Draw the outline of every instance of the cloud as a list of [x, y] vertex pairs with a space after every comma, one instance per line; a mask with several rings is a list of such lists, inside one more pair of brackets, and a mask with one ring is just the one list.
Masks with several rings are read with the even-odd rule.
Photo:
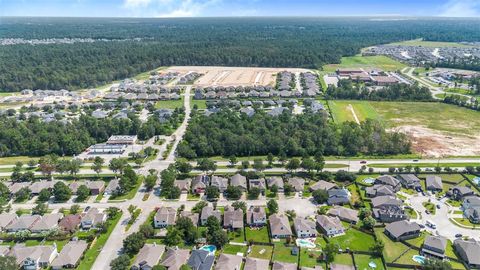
[[439, 16], [450, 17], [480, 17], [480, 0], [450, 0], [445, 4], [443, 5], [442, 10]]
[[124, 0], [123, 7], [129, 10], [130, 14], [138, 17], [195, 17], [204, 15], [205, 10], [215, 4], [217, 4], [223, 0]]

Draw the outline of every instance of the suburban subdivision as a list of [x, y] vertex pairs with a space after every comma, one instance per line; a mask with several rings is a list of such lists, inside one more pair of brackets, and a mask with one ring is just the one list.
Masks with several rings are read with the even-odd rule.
[[[359, 40], [351, 51], [341, 47], [342, 54], [317, 59], [318, 66], [278, 60], [261, 64], [209, 60], [204, 63], [177, 60], [187, 52], [179, 50], [175, 57], [127, 69], [121, 62], [116, 68], [126, 71], [87, 83], [77, 83], [73, 69], [65, 67], [64, 81], [47, 72], [52, 82], [24, 78], [25, 83], [7, 79], [10, 71], [0, 78], [0, 113], [0, 269], [11, 269], [260, 270], [328, 269], [337, 270], [394, 269], [480, 269], [480, 70], [478, 65], [480, 43], [460, 35], [463, 24], [447, 23], [452, 32], [459, 31], [452, 39], [428, 35], [430, 29], [420, 27], [412, 34], [402, 34], [398, 37], [377, 37], [371, 41]], [[0, 38], [0, 50], [13, 54], [15, 49], [36, 51], [42, 46], [78, 51], [85, 46], [99, 46], [97, 53], [102, 54], [102, 46], [114, 46], [128, 55], [128, 48], [142, 49], [147, 57], [151, 50], [138, 48], [142, 42], [155, 49], [156, 30], [150, 29], [150, 23], [179, 28], [180, 33], [192, 33], [188, 21], [144, 22], [145, 38], [127, 24], [128, 38], [119, 39], [90, 25], [85, 25], [104, 39], [57, 38], [65, 25], [48, 37], [40, 30], [49, 22], [36, 19], [38, 24], [30, 26], [11, 21], [19, 33], [30, 27], [41, 37]], [[287, 28], [305, 24], [305, 32], [317, 27], [310, 20], [259, 21], [256, 27]], [[293, 61], [281, 47], [279, 56]], [[203, 23], [223, 27], [207, 19], [198, 19]], [[335, 21], [332, 27], [346, 27], [343, 21]], [[99, 64], [98, 69], [105, 73], [110, 68]], [[238, 22], [225, 21], [234, 30]], [[378, 31], [388, 33], [386, 22]], [[348, 41], [356, 36], [348, 32]]]

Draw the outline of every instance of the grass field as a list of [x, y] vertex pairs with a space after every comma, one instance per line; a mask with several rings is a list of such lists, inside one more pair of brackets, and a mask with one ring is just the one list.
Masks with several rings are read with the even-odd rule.
[[385, 245], [385, 247], [383, 253], [386, 262], [391, 262], [399, 256], [405, 251], [409, 248], [400, 242], [394, 242], [387, 236], [383, 233], [384, 229], [382, 228], [375, 228], [375, 233], [377, 237], [377, 239], [381, 240]]
[[340, 248], [344, 250], [348, 248], [354, 251], [369, 251], [369, 248], [374, 245], [375, 241], [374, 237], [368, 234], [367, 234], [355, 229], [351, 228], [346, 231], [347, 232], [343, 235], [331, 238], [329, 242], [336, 244]]
[[401, 42], [391, 43], [391, 45], [395, 45], [414, 46], [418, 46], [435, 48], [446, 47], [456, 47], [460, 48], [473, 47], [469, 45], [452, 42], [440, 42], [424, 41], [421, 39], [416, 39], [414, 40], [405, 41]]
[[251, 247], [251, 251], [248, 255], [248, 257], [263, 259], [267, 260], [271, 260], [273, 251], [273, 246], [254, 245], [252, 246]]
[[355, 260], [356, 268], [360, 270], [367, 269], [371, 269], [371, 267], [369, 265], [370, 262], [374, 262], [375, 263], [377, 267], [375, 269], [381, 270], [385, 269], [382, 262], [381, 258], [376, 257], [372, 257], [368, 255], [364, 255], [356, 254], [354, 256]]
[[303, 267], [310, 267], [312, 268], [316, 266], [317, 265], [321, 265], [321, 263], [316, 261], [318, 260], [317, 259], [322, 253], [321, 251], [304, 249], [301, 249], [300, 254], [300, 266]]
[[378, 120], [379, 116], [375, 110], [370, 104], [369, 102], [352, 100], [332, 100], [328, 101], [332, 114], [332, 116], [335, 122], [338, 123], [349, 121], [356, 122], [353, 114], [349, 107], [352, 106], [355, 113], [359, 121], [363, 121], [369, 118]]
[[155, 108], [158, 109], [169, 109], [182, 108], [184, 104], [183, 98], [185, 97], [181, 96], [182, 97], [178, 100], [165, 100], [157, 101], [155, 105]]
[[291, 254], [292, 247], [287, 246], [282, 242], [280, 243], [275, 243], [274, 250], [273, 261], [285, 262], [290, 263], [296, 263], [299, 261], [298, 260], [297, 256]]
[[480, 163], [418, 163], [414, 164], [410, 163], [401, 163], [391, 164], [386, 163], [384, 164], [374, 164], [368, 165], [368, 167], [377, 168], [388, 168], [393, 167], [397, 168], [400, 167], [404, 167], [408, 165], [410, 165], [414, 167], [418, 167], [423, 168], [440, 166], [441, 167], [453, 167], [451, 168], [457, 167], [461, 167], [472, 166], [477, 167], [475, 166], [480, 166]]
[[239, 245], [232, 245], [228, 244], [223, 247], [223, 253], [228, 254], [236, 255], [237, 253], [241, 253], [245, 254], [247, 250], [247, 246]]
[[269, 243], [270, 241], [269, 236], [268, 229], [265, 225], [264, 227], [257, 229], [252, 229], [247, 227], [245, 228], [246, 238], [247, 241], [251, 241], [263, 243]]
[[322, 68], [327, 72], [333, 72], [337, 70], [335, 69], [342, 68], [374, 68], [381, 69], [385, 71], [394, 71], [402, 69], [407, 66], [402, 63], [385, 56], [353, 56], [349, 57], [342, 57], [340, 64], [334, 64], [326, 65]]
[[349, 265], [353, 265], [353, 261], [351, 255], [347, 253], [341, 253], [343, 254], [339, 254], [335, 255], [334, 263], [338, 264]]

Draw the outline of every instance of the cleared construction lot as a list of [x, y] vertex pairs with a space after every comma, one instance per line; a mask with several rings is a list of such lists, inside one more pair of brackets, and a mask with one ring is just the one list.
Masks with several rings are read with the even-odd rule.
[[175, 67], [171, 67], [165, 70], [165, 72], [177, 72], [181, 74], [186, 74], [192, 72], [196, 72], [204, 75], [195, 81], [193, 85], [202, 87], [213, 86], [274, 86], [275, 84], [277, 72], [288, 71], [294, 73], [307, 72], [307, 69], [291, 68], [263, 68], [241, 67], [221, 67], [211, 66], [207, 67], [197, 66], [177, 66]]

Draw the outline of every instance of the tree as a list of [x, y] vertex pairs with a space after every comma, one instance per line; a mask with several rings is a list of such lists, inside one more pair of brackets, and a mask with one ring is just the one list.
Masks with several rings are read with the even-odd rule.
[[440, 260], [439, 259], [427, 258], [422, 265], [422, 268], [425, 270], [451, 270], [452, 268], [451, 264], [449, 262]]
[[91, 192], [89, 188], [85, 185], [80, 185], [77, 190], [77, 196], [76, 201], [81, 202], [82, 202], [90, 196]]
[[231, 200], [237, 200], [241, 198], [243, 192], [242, 191], [238, 186], [233, 186], [229, 185], [225, 191], [226, 197]]
[[325, 259], [326, 262], [329, 263], [333, 262], [337, 253], [338, 253], [338, 249], [336, 248], [335, 244], [331, 243], [327, 243], [323, 251], [324, 251]]
[[115, 218], [120, 212], [120, 209], [116, 207], [109, 207], [109, 209], [108, 207], [106, 211], [108, 214], [108, 218], [111, 219]]
[[273, 214], [278, 212], [278, 204], [274, 199], [270, 199], [267, 203], [267, 208], [270, 214]]
[[287, 197], [288, 196], [293, 192], [295, 192], [295, 191], [294, 187], [290, 184], [289, 183], [285, 183], [284, 186], [284, 193]]
[[22, 202], [26, 200], [30, 197], [31, 191], [28, 187], [24, 187], [20, 189], [14, 194], [15, 200], [13, 201], [18, 202]]
[[111, 261], [110, 265], [110, 269], [113, 270], [125, 270], [129, 269], [130, 261], [130, 257], [127, 255], [123, 254]]
[[367, 217], [365, 217], [362, 221], [362, 227], [369, 230], [373, 229], [373, 228], [375, 225], [376, 221], [373, 217], [369, 216]]
[[440, 166], [437, 166], [434, 168], [435, 172], [440, 173], [442, 169]]
[[158, 176], [155, 174], [148, 174], [144, 179], [144, 184], [147, 191], [151, 191], [155, 186], [157, 181], [158, 181]]
[[105, 160], [99, 156], [96, 156], [93, 163], [91, 167], [91, 169], [97, 173], [97, 175], [102, 171]]
[[37, 161], [34, 159], [30, 159], [27, 164], [28, 164], [29, 168], [33, 168], [37, 165]]
[[246, 170], [247, 169], [249, 168], [250, 164], [251, 163], [247, 160], [245, 160], [241, 162], [241, 165], [242, 169]]
[[35, 215], [39, 215], [43, 216], [48, 210], [48, 206], [44, 203], [39, 202], [32, 210], [32, 214]]
[[14, 270], [18, 269], [16, 262], [16, 258], [12, 256], [0, 256], [0, 269], [9, 270]]
[[109, 165], [109, 169], [115, 173], [116, 174], [118, 173], [116, 172], [122, 173], [124, 168], [128, 165], [127, 161], [125, 159], [119, 158], [114, 158], [110, 160]]
[[335, 175], [335, 180], [341, 182], [354, 182], [356, 178], [356, 175], [353, 173], [348, 172], [344, 170], [339, 170]]
[[178, 199], [180, 197], [181, 193], [180, 187], [174, 186], [170, 188], [166, 194], [165, 192], [165, 197], [168, 199]]
[[193, 166], [188, 162], [184, 160], [178, 160], [175, 162], [175, 166], [178, 172], [185, 174], [187, 174], [191, 172], [193, 168]]
[[132, 255], [137, 254], [139, 250], [143, 247], [145, 243], [145, 239], [144, 235], [140, 232], [135, 232], [137, 233], [133, 233], [126, 237], [123, 241], [123, 249], [125, 253]]
[[373, 216], [372, 215], [372, 211], [370, 209], [366, 208], [361, 208], [359, 212], [359, 218], [363, 220], [364, 219], [367, 217]]
[[291, 172], [297, 170], [300, 166], [300, 160], [296, 158], [291, 158], [293, 159], [290, 159], [287, 163], [285, 167], [287, 170]]
[[79, 159], [73, 159], [72, 161], [71, 159], [68, 170], [71, 175], [75, 176], [79, 171], [83, 162]]
[[236, 156], [233, 155], [229, 157], [229, 162], [231, 167], [233, 167], [237, 164], [238, 160], [237, 160]]
[[78, 204], [75, 204], [71, 206], [70, 209], [70, 214], [75, 214], [79, 213], [80, 207]]
[[49, 200], [51, 196], [51, 193], [49, 189], [45, 188], [41, 190], [38, 196], [37, 200], [40, 202], [45, 202]]
[[207, 198], [207, 200], [215, 200], [219, 198], [220, 194], [218, 187], [214, 186], [208, 186], [205, 190], [205, 194]]
[[263, 160], [258, 158], [256, 158], [255, 160], [254, 158], [253, 164], [253, 168], [258, 171], [263, 171], [265, 169], [265, 165], [263, 164]]
[[415, 173], [417, 174], [421, 173], [421, 168], [418, 166], [416, 166], [413, 168]]
[[261, 190], [257, 187], [253, 187], [249, 189], [248, 194], [249, 199], [255, 200], [258, 199], [261, 192]]
[[58, 161], [58, 158], [57, 157], [53, 155], [49, 155], [49, 156], [41, 158], [39, 161], [39, 168], [42, 173], [45, 177], [50, 178], [52, 173], [55, 169]]
[[322, 189], [319, 189], [312, 192], [312, 196], [314, 200], [317, 204], [322, 204], [326, 202], [328, 200], [329, 196], [327, 191]]
[[153, 236], [155, 233], [154, 229], [151, 224], [147, 223], [149, 224], [144, 224], [140, 225], [139, 230], [144, 236], [145, 238], [149, 238]]
[[278, 192], [278, 187], [275, 183], [274, 186], [273, 184], [271, 188], [270, 186], [270, 190], [274, 196], [276, 196]]
[[271, 169], [272, 166], [273, 168], [274, 156], [272, 153], [268, 153], [267, 157], [268, 165]]
[[171, 226], [167, 228], [167, 232], [164, 241], [165, 245], [170, 246], [176, 246], [181, 243], [182, 239], [183, 239], [183, 235], [181, 231], [175, 227], [173, 226]]
[[175, 227], [181, 232], [183, 236], [183, 240], [188, 244], [193, 244], [198, 237], [198, 234], [195, 226], [190, 218], [186, 217], [179, 217], [176, 222], [176, 223]]
[[55, 183], [53, 190], [53, 194], [55, 199], [55, 201], [62, 202], [64, 202], [70, 199], [71, 195], [71, 191], [69, 187], [65, 184], [63, 182], [59, 181], [60, 182]]
[[307, 157], [307, 158], [302, 159], [301, 168], [308, 172], [310, 174], [315, 168], [315, 162], [311, 157]]
[[208, 204], [208, 203], [204, 201], [199, 201], [199, 203], [198, 201], [192, 209], [192, 212], [195, 213], [201, 213], [203, 208], [209, 205]]
[[370, 251], [380, 256], [383, 252], [385, 246], [383, 241], [382, 240], [378, 240], [370, 247]]
[[192, 270], [192, 269], [189, 265], [185, 264], [181, 266], [180, 269], [181, 270]]
[[206, 173], [207, 172], [211, 171], [215, 171], [217, 168], [217, 166], [215, 162], [207, 158], [204, 158], [197, 161], [197, 165], [200, 170]]
[[232, 207], [236, 210], [238, 209], [242, 209], [243, 213], [246, 213], [247, 209], [247, 204], [243, 201], [236, 201], [232, 203]]
[[396, 168], [394, 167], [389, 167], [388, 170], [389, 173], [394, 173], [396, 170]]

